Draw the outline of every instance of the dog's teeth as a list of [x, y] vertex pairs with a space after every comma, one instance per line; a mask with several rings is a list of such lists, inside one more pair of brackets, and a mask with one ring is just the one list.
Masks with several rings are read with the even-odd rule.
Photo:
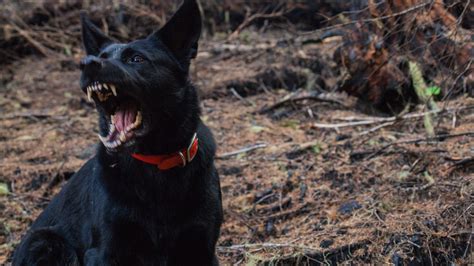
[[104, 83], [103, 85], [102, 83], [102, 87], [107, 90], [109, 90], [109, 89], [108, 85]]
[[120, 144], [121, 146], [121, 141], [120, 140], [116, 140], [113, 145], [114, 147], [112, 148], [115, 148], [119, 146]]
[[110, 85], [110, 89], [111, 89], [114, 96], [117, 96], [117, 93], [115, 85], [111, 84]]
[[87, 95], [89, 102], [92, 102], [92, 95], [91, 88], [89, 87], [87, 87]]
[[126, 136], [124, 131], [122, 131], [119, 138], [120, 138], [120, 140], [122, 143], [126, 141]]
[[109, 136], [112, 134], [115, 128], [114, 123], [113, 125], [113, 121], [109, 126]]
[[107, 138], [102, 136], [99, 134], [98, 135], [98, 136], [102, 143], [107, 146], [108, 140], [107, 142]]
[[138, 111], [136, 118], [136, 120], [133, 125], [136, 127], [140, 125], [142, 121], [142, 115], [140, 111]]
[[98, 90], [101, 90], [102, 88], [102, 84], [98, 83], [97, 86]]

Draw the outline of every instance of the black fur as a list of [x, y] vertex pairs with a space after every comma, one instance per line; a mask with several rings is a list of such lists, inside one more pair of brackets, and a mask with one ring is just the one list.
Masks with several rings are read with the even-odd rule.
[[[219, 178], [214, 165], [215, 144], [211, 132], [199, 119], [199, 105], [196, 90], [187, 78], [190, 61], [196, 55], [201, 27], [200, 14], [195, 0], [185, 0], [179, 10], [163, 28], [144, 39], [134, 41], [127, 44], [120, 44], [107, 37], [82, 14], [83, 42], [88, 56], [82, 62], [81, 88], [85, 91], [87, 86], [94, 81], [117, 84], [119, 96], [133, 98], [139, 105], [143, 113], [143, 124], [133, 140], [120, 149], [106, 149], [101, 143], [95, 157], [90, 160], [76, 173], [33, 224], [14, 254], [13, 265], [217, 265], [215, 247], [222, 221], [222, 211]], [[197, 156], [187, 166], [161, 171], [155, 166], [144, 163], [130, 157], [132, 152], [144, 154], [164, 154], [174, 152], [187, 147], [195, 131], [199, 137], [199, 148]], [[107, 107], [97, 104], [101, 136], [107, 135], [109, 118]], [[137, 55], [145, 60], [131, 60]]]

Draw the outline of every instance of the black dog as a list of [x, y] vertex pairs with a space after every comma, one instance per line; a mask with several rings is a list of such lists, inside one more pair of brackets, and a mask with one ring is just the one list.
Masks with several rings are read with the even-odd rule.
[[215, 247], [222, 221], [222, 211], [219, 178], [214, 165], [215, 144], [211, 132], [201, 121], [196, 89], [188, 82], [189, 61], [196, 56], [201, 27], [201, 16], [195, 0], [185, 0], [174, 16], [163, 28], [144, 39], [137, 40], [126, 44], [116, 43], [106, 36], [82, 14], [83, 41], [88, 56], [82, 62], [81, 88], [96, 104], [99, 115], [101, 144], [95, 157], [86, 163], [72, 178], [34, 223], [15, 253], [12, 265], [217, 265]]

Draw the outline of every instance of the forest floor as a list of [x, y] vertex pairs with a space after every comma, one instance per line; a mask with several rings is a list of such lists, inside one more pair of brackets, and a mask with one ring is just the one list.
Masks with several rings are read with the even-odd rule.
[[[460, 96], [454, 100], [438, 102], [440, 109], [435, 118], [436, 137], [428, 138], [423, 122], [423, 106], [415, 106], [396, 118], [370, 113], [354, 104], [350, 97], [334, 93], [341, 101], [309, 97], [296, 101], [290, 100], [274, 106], [278, 102], [298, 93], [307, 82], [297, 75], [281, 76], [287, 58], [317, 56], [321, 70], [337, 68], [330, 59], [340, 40], [332, 39], [289, 52], [272, 45], [271, 36], [251, 35], [244, 46], [239, 40], [225, 46], [219, 40], [204, 40], [192, 71], [192, 79], [200, 88], [203, 121], [212, 129], [218, 144], [217, 166], [221, 179], [225, 223], [222, 228], [217, 250], [222, 265], [267, 263], [298, 264], [349, 262], [378, 264], [393, 263], [397, 265], [409, 261], [430, 264], [453, 262], [459, 264], [473, 263], [472, 244], [472, 229], [474, 174], [474, 98]], [[0, 265], [5, 264], [29, 225], [67, 181], [94, 153], [98, 143], [96, 113], [79, 88], [78, 58], [26, 57], [0, 69], [0, 243]], [[329, 87], [337, 81], [328, 79], [323, 81]]]

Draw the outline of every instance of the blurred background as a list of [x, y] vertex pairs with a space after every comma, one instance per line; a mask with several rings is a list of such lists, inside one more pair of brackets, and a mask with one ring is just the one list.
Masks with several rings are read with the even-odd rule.
[[[413, 265], [466, 264], [472, 261], [472, 236], [474, 157], [474, 81], [473, 50], [474, 4], [467, 0], [291, 0], [287, 1], [227, 0], [198, 0], [204, 24], [198, 55], [192, 66], [191, 79], [199, 89], [203, 119], [212, 129], [219, 145], [217, 162], [222, 184], [225, 218], [217, 251], [222, 265], [245, 264], [315, 265], [336, 263]], [[172, 0], [128, 1], [68, 1], [64, 0], [30, 1], [0, 0], [0, 219], [0, 264], [8, 264], [12, 252], [29, 225], [80, 166], [95, 153], [97, 128], [95, 109], [79, 89], [79, 61], [84, 55], [80, 35], [79, 11], [84, 10], [103, 31], [117, 40], [125, 42], [148, 35], [162, 26], [181, 2]]]

